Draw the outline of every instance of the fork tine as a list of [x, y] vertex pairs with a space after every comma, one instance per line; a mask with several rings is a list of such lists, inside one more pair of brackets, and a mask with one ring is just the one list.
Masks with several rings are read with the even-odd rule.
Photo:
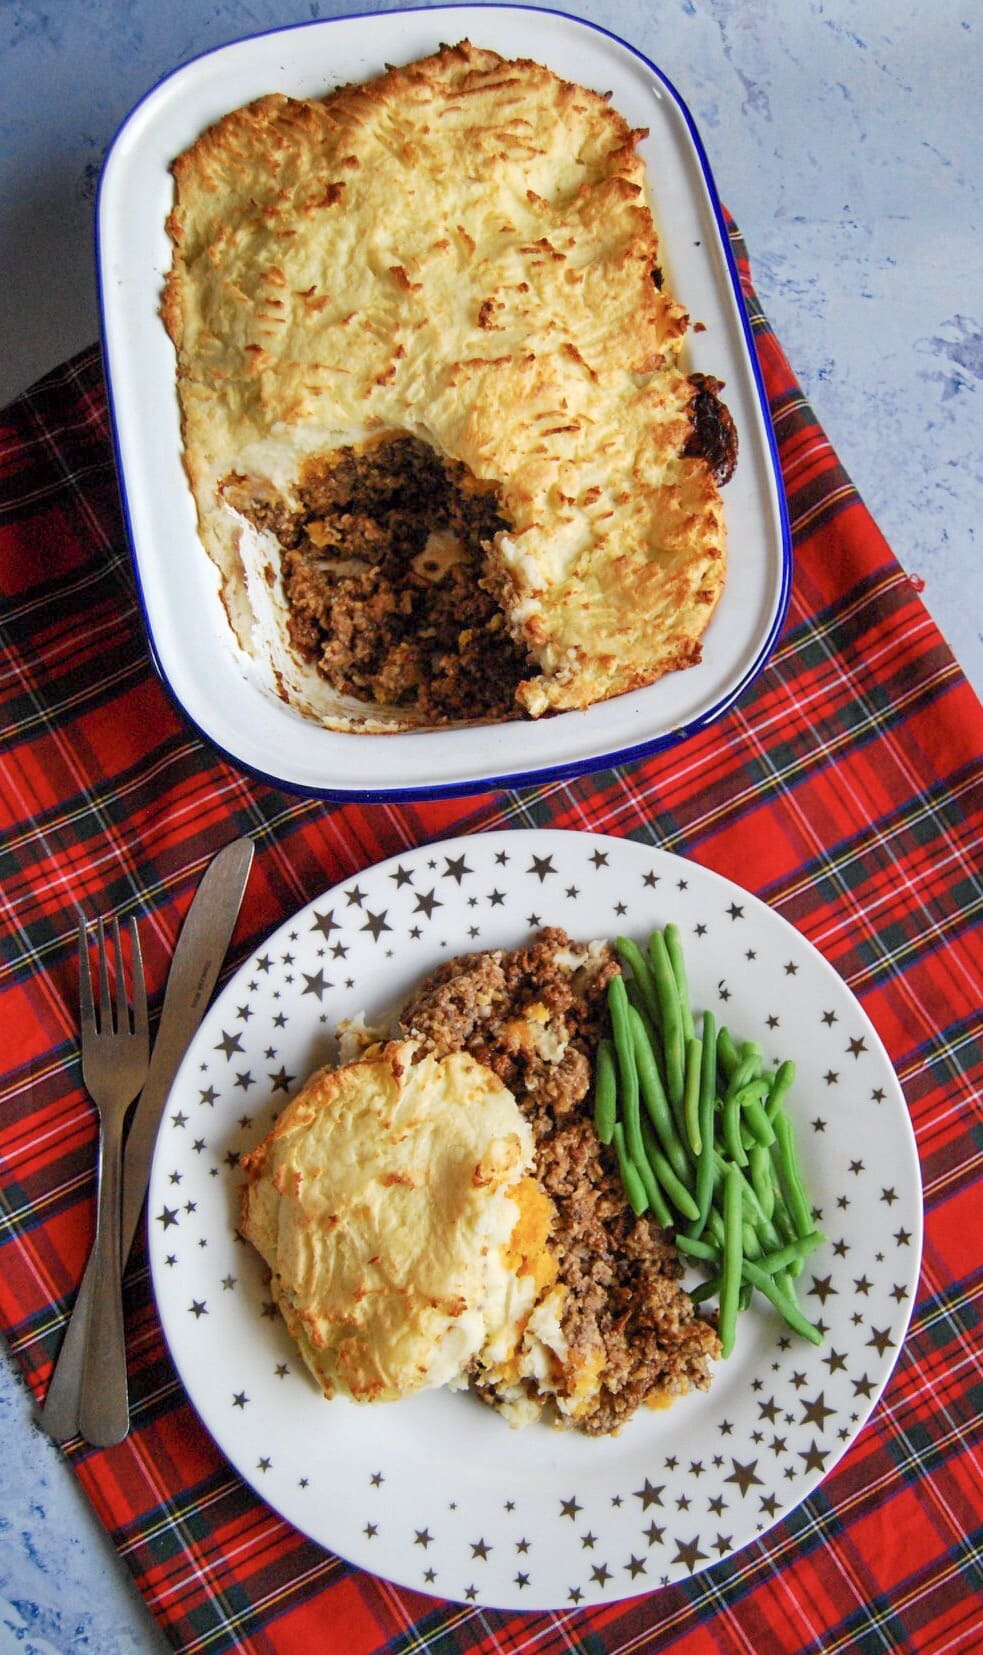
[[122, 949], [119, 919], [114, 915], [112, 925], [114, 964], [114, 1031], [125, 1034], [130, 1032], [131, 1022], [126, 982], [125, 963]]
[[132, 998], [134, 1033], [143, 1036], [148, 1031], [148, 1011], [143, 962], [136, 917], [130, 917]]
[[112, 1032], [114, 1028], [113, 1005], [109, 979], [107, 946], [104, 921], [100, 914], [97, 922], [99, 991], [100, 997], [98, 1012], [98, 1027], [100, 1033]]
[[78, 919], [78, 960], [80, 1019], [83, 1036], [95, 1030], [95, 1016], [89, 960], [88, 941], [88, 923], [80, 912]]

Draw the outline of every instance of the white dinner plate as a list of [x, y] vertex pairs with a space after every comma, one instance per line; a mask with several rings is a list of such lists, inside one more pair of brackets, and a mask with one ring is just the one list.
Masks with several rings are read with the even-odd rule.
[[[405, 852], [336, 886], [290, 919], [246, 962], [209, 1011], [179, 1072], [160, 1131], [149, 1192], [150, 1257], [158, 1307], [173, 1358], [195, 1408], [230, 1462], [266, 1501], [312, 1539], [368, 1570], [424, 1592], [500, 1608], [552, 1609], [616, 1600], [686, 1577], [734, 1553], [787, 1515], [826, 1475], [862, 1429], [897, 1361], [912, 1307], [921, 1247], [921, 1187], [914, 1139], [902, 1092], [873, 1025], [835, 971], [783, 918], [731, 882], [669, 853], [629, 841], [575, 832], [523, 830], [467, 836]], [[794, 1057], [798, 1075], [789, 1103], [805, 1182], [826, 1239], [797, 1282], [803, 1311], [825, 1330], [821, 1348], [793, 1335], [759, 1296], [740, 1318], [735, 1350], [715, 1367], [710, 1391], [684, 1396], [667, 1411], [641, 1410], [617, 1437], [589, 1438], [539, 1423], [517, 1431], [467, 1393], [428, 1392], [399, 1403], [367, 1407], [321, 1397], [270, 1302], [264, 1264], [236, 1232], [241, 1179], [235, 1159], [267, 1134], [276, 1113], [315, 1067], [331, 1059], [337, 1022], [364, 1009], [371, 1021], [393, 1011], [425, 973], [458, 952], [522, 944], [540, 924], [559, 924], [578, 940], [628, 933], [640, 938], [671, 919], [682, 929], [694, 1009], [709, 1009], [740, 1038], [758, 1040], [768, 1062]]]
[[[791, 562], [785, 502], [769, 413], [719, 202], [703, 146], [686, 108], [667, 79], [631, 46], [589, 23], [537, 8], [450, 6], [320, 21], [236, 42], [178, 68], [139, 103], [114, 141], [101, 177], [97, 219], [100, 296], [109, 393], [124, 507], [150, 649], [160, 673], [188, 717], [226, 754], [273, 781], [314, 795], [380, 797], [460, 791], [574, 773], [655, 750], [718, 718], [750, 684], [774, 647], [787, 608]], [[384, 735], [341, 733], [322, 728], [279, 700], [269, 663], [248, 660], [235, 642], [219, 597], [217, 574], [198, 541], [194, 508], [181, 460], [174, 352], [158, 313], [171, 251], [164, 225], [173, 200], [169, 165], [211, 121], [262, 93], [279, 90], [297, 96], [317, 96], [463, 37], [508, 55], [534, 57], [562, 75], [611, 94], [616, 108], [651, 135], [642, 142], [669, 287], [706, 330], [688, 336], [688, 369], [722, 378], [739, 434], [740, 462], [724, 493], [731, 574], [705, 637], [701, 664], [584, 711], [494, 726]]]

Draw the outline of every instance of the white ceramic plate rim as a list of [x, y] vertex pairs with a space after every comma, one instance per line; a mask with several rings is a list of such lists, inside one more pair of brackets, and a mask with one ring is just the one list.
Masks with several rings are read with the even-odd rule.
[[[832, 967], [782, 917], [726, 879], [660, 849], [598, 835], [532, 828], [473, 835], [412, 849], [342, 882], [283, 923], [239, 970], [209, 1011], [177, 1077], [158, 1140], [148, 1197], [151, 1269], [164, 1332], [191, 1400], [218, 1444], [256, 1492], [304, 1532], [351, 1561], [415, 1589], [506, 1608], [549, 1608], [615, 1600], [697, 1572], [758, 1538], [802, 1501], [853, 1443], [890, 1377], [909, 1322], [921, 1248], [921, 1188], [914, 1137], [901, 1089], [871, 1022]], [[285, 1064], [296, 1072], [292, 1089], [326, 1056], [325, 1042], [338, 1017], [392, 1009], [419, 975], [460, 949], [517, 945], [529, 935], [527, 904], [582, 938], [624, 927], [636, 936], [674, 916], [682, 921], [694, 1007], [708, 1005], [741, 1036], [760, 1040], [768, 1060], [795, 1055], [800, 1071], [791, 1105], [806, 1180], [828, 1239], [799, 1285], [807, 1314], [828, 1318], [827, 1342], [820, 1351], [795, 1338], [783, 1349], [784, 1330], [760, 1299], [742, 1320], [734, 1356], [718, 1366], [709, 1394], [684, 1397], [665, 1414], [639, 1414], [619, 1437], [593, 1441], [536, 1425], [516, 1434], [473, 1400], [441, 1391], [375, 1410], [322, 1401], [277, 1319], [260, 1316], [265, 1290], [260, 1260], [234, 1236], [239, 1178], [225, 1156], [259, 1141], [287, 1093]], [[833, 1062], [842, 1073], [842, 1091], [823, 1072]], [[766, 1008], [779, 1012], [780, 1033], [767, 1028]], [[351, 988], [322, 981], [351, 972]]]
[[[595, 24], [539, 8], [491, 5], [412, 9], [300, 24], [244, 39], [196, 58], [167, 77], [141, 100], [117, 134], [101, 174], [97, 212], [97, 265], [111, 423], [141, 609], [155, 666], [182, 710], [215, 747], [265, 779], [316, 796], [378, 799], [458, 793], [574, 774], [655, 751], [703, 727], [726, 711], [756, 677], [774, 646], [787, 610], [791, 565], [787, 511], [767, 402], [720, 204], [704, 149], [689, 112], [667, 78], [632, 46]], [[167, 164], [207, 122], [244, 99], [276, 86], [302, 95], [380, 68], [386, 57], [409, 57], [434, 49], [441, 39], [467, 34], [507, 52], [541, 57], [560, 71], [614, 90], [628, 118], [660, 128], [660, 182], [654, 205], [665, 233], [665, 262], [675, 291], [707, 331], [689, 338], [690, 365], [724, 378], [741, 439], [741, 461], [725, 495], [733, 573], [711, 624], [703, 663], [642, 690], [579, 713], [498, 726], [385, 736], [347, 735], [322, 729], [263, 693], [237, 656], [218, 596], [216, 577], [198, 542], [190, 494], [181, 465], [173, 354], [156, 312], [169, 254], [163, 224], [171, 200]]]

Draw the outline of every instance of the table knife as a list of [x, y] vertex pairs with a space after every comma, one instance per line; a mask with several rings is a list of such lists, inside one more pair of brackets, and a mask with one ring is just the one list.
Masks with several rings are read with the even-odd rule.
[[[130, 1122], [124, 1151], [121, 1236], [124, 1265], [131, 1247], [146, 1193], [158, 1125], [177, 1069], [205, 1012], [235, 926], [253, 856], [253, 844], [244, 837], [223, 848], [208, 866], [183, 923], [168, 978], [163, 1006], [147, 1077]], [[84, 1367], [88, 1324], [95, 1272], [90, 1258], [38, 1421], [53, 1438], [63, 1441], [77, 1434], [79, 1397]]]

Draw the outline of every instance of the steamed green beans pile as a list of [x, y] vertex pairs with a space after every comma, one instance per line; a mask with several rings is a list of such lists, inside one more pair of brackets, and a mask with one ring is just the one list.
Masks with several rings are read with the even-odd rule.
[[652, 933], [644, 950], [627, 937], [615, 939], [623, 971], [607, 988], [611, 1035], [600, 1040], [594, 1074], [594, 1123], [599, 1139], [615, 1149], [626, 1199], [637, 1216], [649, 1211], [662, 1228], [673, 1227], [678, 1250], [708, 1271], [708, 1280], [693, 1293], [694, 1302], [717, 1295], [719, 1337], [725, 1358], [733, 1348], [738, 1310], [746, 1307], [755, 1288], [766, 1296], [794, 1331], [817, 1345], [823, 1336], [799, 1309], [794, 1283], [808, 1255], [825, 1239], [815, 1226], [797, 1162], [792, 1125], [784, 1105], [795, 1074], [789, 1060], [766, 1073], [759, 1045], [740, 1043], [706, 1011], [697, 1024], [691, 1007], [679, 930], [671, 923]]

